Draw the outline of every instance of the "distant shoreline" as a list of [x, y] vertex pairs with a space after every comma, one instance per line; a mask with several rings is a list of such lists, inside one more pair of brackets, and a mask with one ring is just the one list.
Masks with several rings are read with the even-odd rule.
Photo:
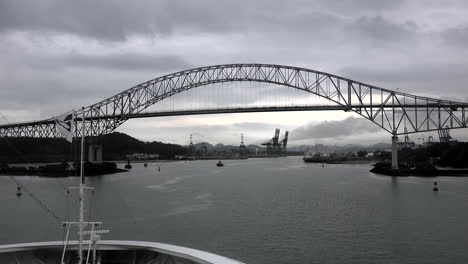
[[378, 163], [369, 171], [376, 174], [397, 177], [410, 177], [408, 176], [417, 177], [468, 177], [468, 169], [439, 169], [434, 167], [416, 168], [406, 168], [392, 169], [391, 164], [387, 163]]
[[[7, 166], [0, 167], [0, 176], [33, 176], [44, 177], [57, 178], [78, 177], [80, 172], [79, 167], [74, 166], [73, 167], [71, 163], [67, 163], [62, 163], [36, 164], [23, 164], [28, 166], [17, 166], [22, 164], [16, 164], [12, 166], [7, 165]], [[87, 176], [98, 176], [117, 173], [126, 172], [127, 170], [118, 168], [116, 163], [112, 162], [92, 163], [86, 162], [84, 165], [84, 170]]]

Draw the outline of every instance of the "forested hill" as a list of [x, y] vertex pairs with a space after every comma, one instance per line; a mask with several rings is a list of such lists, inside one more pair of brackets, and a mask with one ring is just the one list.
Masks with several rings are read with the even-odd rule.
[[[79, 157], [80, 141], [75, 141], [71, 143], [61, 138], [57, 139], [35, 138], [0, 138], [0, 163], [15, 163], [38, 162], [53, 162], [72, 161]], [[144, 142], [122, 133], [116, 132], [111, 134], [99, 137], [99, 141], [103, 147], [103, 160], [120, 160], [125, 159], [125, 155], [136, 153], [141, 153], [160, 154], [160, 159], [171, 159], [176, 155], [186, 153], [186, 148], [179, 145], [162, 143], [163, 142]], [[96, 141], [95, 137], [92, 141]]]

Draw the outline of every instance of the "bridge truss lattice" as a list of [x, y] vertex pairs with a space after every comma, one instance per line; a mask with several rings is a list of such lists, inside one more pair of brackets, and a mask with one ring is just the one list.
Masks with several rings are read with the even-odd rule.
[[[328, 73], [297, 67], [269, 64], [226, 64], [190, 69], [162, 76], [137, 85], [131, 88], [85, 108], [77, 111], [75, 131], [75, 136], [81, 136], [81, 126], [85, 125], [85, 136], [96, 136], [110, 133], [126, 121], [133, 118], [160, 116], [250, 112], [340, 110], [355, 112], [393, 135], [433, 131], [444, 129], [466, 128], [468, 123], [466, 115], [467, 103], [456, 102], [414, 95], [382, 88]], [[167, 98], [188, 90], [208, 85], [228, 82], [258, 82], [283, 86], [313, 94], [329, 101], [332, 105], [300, 106], [279, 106], [254, 107], [250, 106], [234, 108], [203, 109], [184, 111], [175, 111], [144, 113], [145, 109]], [[60, 137], [54, 118], [44, 120], [23, 123], [0, 125], [0, 137]], [[84, 123], [81, 117], [84, 111], [85, 118]]]

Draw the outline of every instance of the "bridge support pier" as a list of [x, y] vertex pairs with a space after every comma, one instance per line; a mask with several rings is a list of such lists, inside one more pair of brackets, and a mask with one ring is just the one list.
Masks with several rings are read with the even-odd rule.
[[88, 161], [91, 162], [102, 163], [102, 145], [100, 144], [89, 144], [88, 147]]
[[395, 135], [393, 135], [392, 138], [392, 169], [396, 169], [395, 170], [399, 168], [398, 163], [398, 149], [397, 145], [398, 137]]

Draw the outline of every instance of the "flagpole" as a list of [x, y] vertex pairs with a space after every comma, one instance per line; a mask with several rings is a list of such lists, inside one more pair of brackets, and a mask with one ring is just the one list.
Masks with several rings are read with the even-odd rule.
[[81, 146], [81, 155], [80, 176], [80, 202], [79, 223], [79, 264], [83, 264], [83, 232], [84, 210], [84, 148], [85, 120], [85, 114], [84, 107], [82, 107], [82, 119]]

